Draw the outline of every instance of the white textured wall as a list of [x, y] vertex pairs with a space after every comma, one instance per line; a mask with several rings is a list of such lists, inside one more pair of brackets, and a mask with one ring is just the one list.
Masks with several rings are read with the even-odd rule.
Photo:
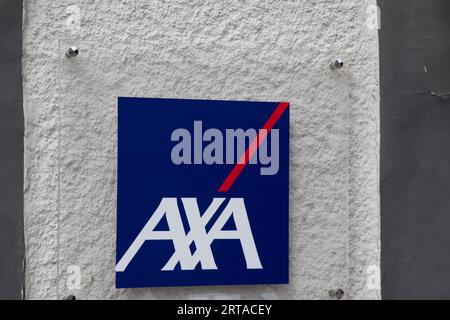
[[[341, 285], [346, 290], [346, 298], [379, 298], [379, 290], [375, 289], [379, 259], [378, 135], [378, 50], [377, 31], [373, 24], [375, 0], [233, 1], [158, 1], [154, 0], [106, 1], [73, 0], [69, 1], [29, 0], [25, 2], [23, 69], [26, 122], [26, 148], [25, 179], [26, 294], [28, 299], [42, 298], [55, 299], [71, 293], [80, 298], [197, 298], [205, 297], [260, 298], [327, 298], [327, 290]], [[129, 95], [189, 98], [248, 99], [287, 100], [291, 102], [291, 205], [290, 286], [274, 286], [114, 290], [114, 229], [115, 174], [114, 169], [115, 112], [79, 111], [73, 101], [88, 106], [93, 96], [109, 107], [114, 107], [108, 97], [125, 93]], [[187, 60], [198, 47], [211, 48], [220, 54], [215, 62], [211, 54], [197, 57], [198, 62], [222, 65], [222, 76], [198, 69], [187, 78], [181, 71], [193, 70]], [[330, 151], [342, 142], [342, 135], [333, 136], [333, 118], [337, 105], [348, 110], [347, 124], [349, 149]], [[73, 264], [81, 267], [81, 290], [66, 289], [67, 266]], [[168, 64], [166, 72], [140, 62], [139, 51], [144, 58], [156, 54]], [[80, 46], [81, 53], [75, 62], [65, 60], [60, 50], [73, 43]], [[230, 72], [242, 51], [251, 53], [243, 65], [251, 67], [248, 72]], [[349, 205], [345, 215], [334, 221], [326, 214], [334, 209], [336, 203]], [[338, 73], [328, 70], [328, 63], [338, 56], [345, 60], [347, 66]], [[89, 140], [105, 142], [106, 147], [90, 158], [89, 143], [76, 143]], [[113, 54], [117, 42], [118, 51], [128, 55], [121, 60]], [[103, 73], [110, 73], [105, 82], [95, 78]], [[274, 74], [265, 74], [268, 59]], [[82, 118], [87, 127], [73, 125]], [[332, 156], [338, 156], [340, 160], [333, 166]], [[344, 169], [348, 185], [340, 178]], [[96, 163], [100, 158], [109, 163], [104, 165]], [[348, 159], [348, 167], [342, 167], [342, 160]], [[71, 234], [69, 229], [80, 232], [76, 237]], [[280, 78], [273, 79], [278, 69]], [[73, 71], [73, 85], [69, 80]], [[150, 79], [144, 76], [152, 71]], [[119, 73], [124, 79], [115, 79]]]

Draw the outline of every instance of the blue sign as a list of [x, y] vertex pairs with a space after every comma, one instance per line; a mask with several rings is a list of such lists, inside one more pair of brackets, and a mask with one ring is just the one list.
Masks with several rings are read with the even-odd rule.
[[118, 97], [118, 192], [117, 215], [116, 288], [175, 286], [265, 284], [288, 284], [289, 140], [289, 103], [280, 102], [256, 102], [132, 98]]

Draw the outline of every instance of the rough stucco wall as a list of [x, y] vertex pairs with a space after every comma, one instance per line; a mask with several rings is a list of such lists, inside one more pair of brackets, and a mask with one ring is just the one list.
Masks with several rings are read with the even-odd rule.
[[[313, 87], [318, 84], [308, 78], [308, 72], [321, 70], [322, 66], [307, 66], [334, 59], [330, 52], [340, 53], [345, 62], [350, 81], [348, 102], [349, 112], [348, 225], [343, 221], [348, 230], [348, 279], [347, 298], [379, 298], [379, 290], [367, 286], [369, 274], [377, 278], [379, 262], [378, 134], [378, 52], [377, 29], [369, 27], [375, 1], [263, 1], [205, 1], [199, 2], [177, 1], [67, 1], [31, 0], [25, 2], [23, 67], [24, 79], [24, 105], [26, 117], [25, 174], [25, 233], [27, 266], [26, 277], [26, 298], [59, 298], [63, 295], [62, 282], [57, 280], [58, 269], [57, 260], [61, 250], [57, 238], [62, 226], [58, 226], [58, 155], [58, 110], [60, 106], [58, 69], [62, 58], [58, 48], [59, 39], [77, 39], [140, 44], [154, 43], [176, 47], [215, 44], [236, 47], [253, 45], [274, 48], [290, 48], [305, 67], [303, 79], [299, 85], [304, 104], [301, 109], [295, 110], [294, 124], [302, 128], [301, 116], [319, 116], [313, 112], [318, 98], [332, 100], [336, 88], [328, 88], [328, 92], [316, 92]], [[290, 287], [257, 289], [246, 287], [217, 288], [113, 290], [114, 275], [111, 269], [100, 287], [92, 287], [87, 298], [229, 297], [234, 298], [258, 297], [327, 298], [316, 273], [298, 268], [299, 264], [313, 269], [315, 260], [308, 255], [320, 249], [310, 245], [316, 237], [334, 237], [308, 224], [308, 213], [312, 205], [321, 206], [328, 191], [317, 189], [314, 194], [304, 191], [317, 177], [317, 167], [301, 158], [301, 151], [308, 152], [307, 135], [296, 142], [291, 159], [292, 170], [291, 211], [300, 212], [291, 222], [291, 230], [296, 230], [291, 251], [291, 283]], [[111, 258], [112, 252], [100, 252], [94, 259], [99, 266]], [[320, 136], [321, 125], [313, 120], [305, 131]], [[225, 88], [218, 98], [236, 99], [243, 96], [246, 92], [227, 97], [231, 89]], [[60, 207], [70, 207], [74, 203], [61, 203]], [[115, 189], [113, 180], [105, 188]], [[322, 112], [319, 117], [326, 117], [326, 112]]]

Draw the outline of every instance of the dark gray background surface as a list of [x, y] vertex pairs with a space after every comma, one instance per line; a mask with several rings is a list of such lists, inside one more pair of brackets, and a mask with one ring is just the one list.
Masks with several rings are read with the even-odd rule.
[[450, 299], [450, 0], [380, 0], [382, 27], [380, 34], [381, 104], [381, 243], [382, 299]]
[[23, 125], [22, 87], [21, 68], [22, 42], [22, 0], [0, 0], [0, 299], [21, 299], [24, 280], [24, 273], [23, 260], [24, 254], [23, 241]]

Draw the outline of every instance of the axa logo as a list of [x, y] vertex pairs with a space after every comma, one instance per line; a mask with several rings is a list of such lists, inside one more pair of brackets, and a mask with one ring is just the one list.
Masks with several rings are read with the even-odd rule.
[[[178, 205], [179, 200], [175, 198], [163, 198], [157, 208], [115, 267], [117, 272], [124, 272], [137, 253], [146, 241], [155, 241], [168, 240], [173, 242], [174, 251], [171, 257], [162, 267], [161, 271], [173, 271], [179, 263], [181, 270], [194, 270], [199, 263], [203, 270], [218, 270], [211, 246], [214, 240], [239, 240], [245, 258], [247, 269], [263, 269], [257, 250], [250, 225], [244, 200], [243, 198], [214, 198], [205, 212], [201, 215], [196, 198], [180, 198], [190, 229], [186, 234]], [[205, 228], [225, 202], [226, 205], [209, 230]], [[167, 222], [168, 230], [162, 231], [154, 230], [164, 217]], [[230, 219], [234, 220], [236, 230], [224, 230], [224, 226]], [[194, 242], [196, 251], [191, 253], [190, 247]]]
[[116, 276], [116, 288], [205, 285], [276, 284], [288, 283], [289, 167], [289, 102], [267, 102], [140, 98], [123, 97], [118, 99], [118, 178]]

